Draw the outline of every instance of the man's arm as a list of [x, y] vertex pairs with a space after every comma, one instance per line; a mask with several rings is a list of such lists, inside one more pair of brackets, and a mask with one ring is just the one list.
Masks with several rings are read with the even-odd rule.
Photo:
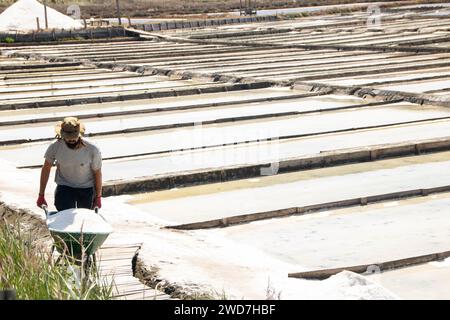
[[100, 170], [94, 171], [95, 183], [96, 198], [97, 197], [101, 197], [102, 195], [102, 169], [98, 169]]
[[93, 204], [93, 208], [97, 207], [100, 208], [102, 207], [101, 201], [102, 193], [102, 172], [101, 168], [98, 170], [94, 171], [95, 185], [95, 191], [96, 193]]
[[47, 206], [47, 203], [45, 199], [45, 191], [48, 181], [52, 165], [51, 163], [46, 160], [45, 160], [44, 164], [41, 170], [40, 182], [40, 186], [38, 199], [36, 202], [37, 205], [40, 209], [43, 205]]
[[45, 194], [45, 190], [48, 182], [50, 173], [52, 166], [52, 164], [46, 160], [45, 160], [44, 164], [41, 170], [40, 183], [39, 195], [43, 196]]

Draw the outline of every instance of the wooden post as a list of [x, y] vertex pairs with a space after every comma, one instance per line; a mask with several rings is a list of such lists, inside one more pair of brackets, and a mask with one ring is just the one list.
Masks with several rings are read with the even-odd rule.
[[116, 3], [117, 13], [119, 25], [122, 25], [121, 16], [120, 9], [120, 5], [119, 0], [116, 0]]
[[36, 17], [37, 29], [39, 32], [40, 30], [40, 28], [39, 17]]
[[45, 28], [48, 29], [48, 22], [47, 7], [46, 0], [44, 0], [44, 5], [45, 21]]

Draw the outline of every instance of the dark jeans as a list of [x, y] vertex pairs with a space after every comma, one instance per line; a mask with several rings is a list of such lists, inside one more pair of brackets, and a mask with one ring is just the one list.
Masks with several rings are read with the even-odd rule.
[[92, 209], [93, 202], [94, 198], [94, 188], [74, 188], [62, 185], [58, 185], [55, 191], [55, 206], [58, 211], [74, 208], [81, 208]]

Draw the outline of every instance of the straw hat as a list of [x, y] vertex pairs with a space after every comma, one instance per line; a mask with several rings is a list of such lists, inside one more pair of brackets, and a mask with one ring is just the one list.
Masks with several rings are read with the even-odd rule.
[[85, 130], [85, 126], [75, 117], [67, 117], [62, 121], [61, 121], [56, 125], [55, 130], [57, 137], [57, 138], [68, 139], [68, 140], [75, 139], [83, 135]]

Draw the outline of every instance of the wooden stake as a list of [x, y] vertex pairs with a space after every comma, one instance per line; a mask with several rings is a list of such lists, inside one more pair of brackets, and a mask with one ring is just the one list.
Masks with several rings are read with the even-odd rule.
[[44, 0], [44, 4], [45, 20], [45, 28], [48, 29], [48, 22], [47, 7], [46, 0]]
[[121, 16], [120, 9], [120, 5], [119, 0], [116, 0], [117, 13], [119, 25], [122, 25]]

